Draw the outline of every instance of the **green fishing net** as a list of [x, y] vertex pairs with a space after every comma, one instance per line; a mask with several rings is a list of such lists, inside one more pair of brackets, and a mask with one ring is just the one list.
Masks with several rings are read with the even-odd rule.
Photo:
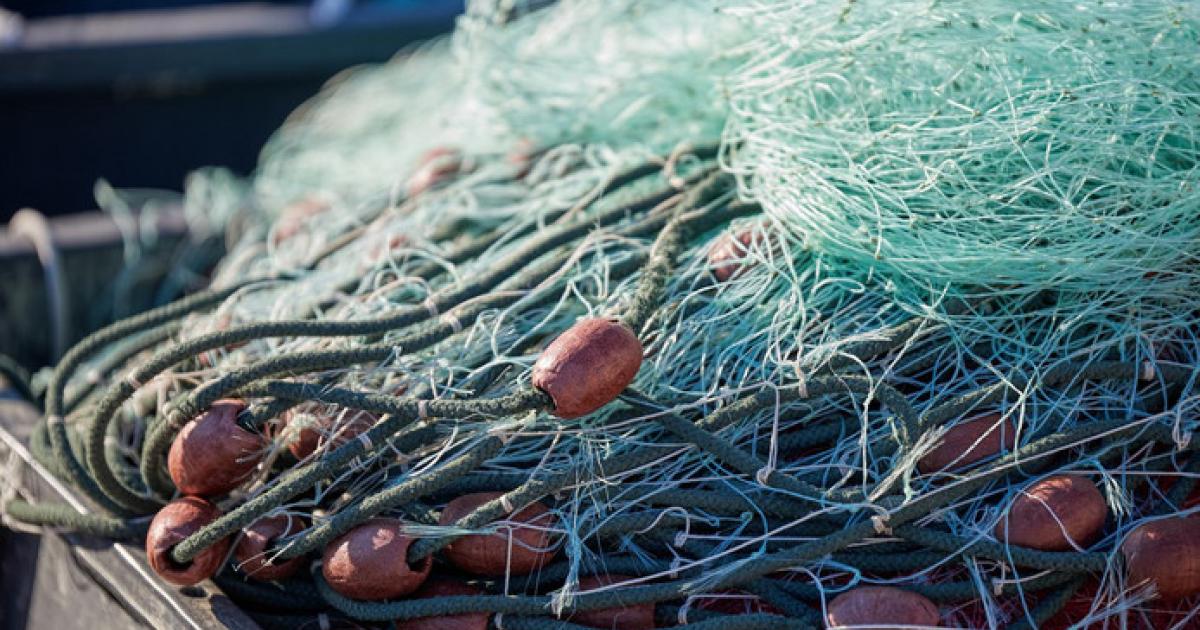
[[[264, 553], [279, 560], [318, 553], [336, 537], [380, 514], [404, 521], [410, 563], [435, 554], [434, 573], [474, 580], [479, 595], [361, 601], [337, 592], [316, 568], [269, 588], [247, 580], [234, 561], [217, 579], [265, 624], [292, 625], [344, 617], [370, 624], [475, 612], [501, 628], [588, 626], [596, 610], [644, 611], [661, 626], [796, 628], [837, 622], [839, 594], [879, 585], [928, 597], [945, 627], [1063, 627], [1072, 623], [1185, 628], [1197, 623], [1194, 599], [1168, 605], [1141, 581], [1123, 545], [1140, 527], [1194, 513], [1197, 338], [1200, 224], [1200, 8], [1195, 3], [1036, 0], [779, 2], [560, 2], [547, 7], [499, 0], [471, 2], [452, 36], [336, 78], [277, 131], [248, 182], [214, 169], [191, 177], [185, 196], [190, 213], [240, 218], [246, 225], [213, 276], [209, 292], [92, 338], [59, 366], [39, 444], [47, 461], [114, 512], [104, 532], [155, 510], [176, 491], [163, 466], [176, 432], [222, 397], [245, 400], [241, 426], [264, 436], [257, 470], [219, 504], [227, 515], [173, 549], [179, 563], [267, 515], [303, 517], [311, 526]], [[535, 363], [561, 334], [589, 316], [617, 319], [640, 340], [644, 360], [628, 388], [594, 412], [565, 420], [537, 387]], [[538, 570], [464, 578], [445, 559], [454, 539], [496, 531], [495, 519], [538, 501], [552, 513]], [[1067, 477], [1095, 487], [1102, 522], [1075, 537], [1073, 514], [1096, 506], [1062, 505], [1066, 546], [1037, 548], [1005, 538], [1009, 508]], [[484, 490], [503, 495], [455, 523], [438, 522], [450, 500]], [[290, 452], [305, 427], [321, 434], [311, 455]], [[103, 363], [99, 383], [77, 376]], [[34, 505], [8, 511], [36, 522]]]

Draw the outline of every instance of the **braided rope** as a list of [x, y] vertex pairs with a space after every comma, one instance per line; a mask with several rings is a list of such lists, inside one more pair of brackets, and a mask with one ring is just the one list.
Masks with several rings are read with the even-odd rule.
[[[248, 324], [199, 336], [161, 350], [109, 386], [91, 411], [82, 437], [83, 460], [76, 459], [64, 415], [90, 396], [101, 379], [91, 379], [62, 404], [66, 383], [85, 358], [117, 340], [111, 330], [74, 348], [60, 365], [48, 392], [47, 423], [34, 434], [34, 451], [43, 453], [119, 518], [68, 515], [55, 507], [9, 502], [8, 514], [20, 520], [127, 538], [140, 536], [142, 524], [118, 516], [152, 510], [175, 491], [162, 466], [167, 448], [183, 424], [224, 395], [258, 399], [238, 421], [252, 431], [298, 404], [319, 403], [383, 415], [368, 431], [272, 481], [259, 492], [175, 547], [171, 558], [182, 563], [298, 496], [386, 451], [407, 453], [438, 445], [451, 452], [438, 420], [483, 419], [493, 428], [468, 439], [447, 459], [369, 492], [350, 491], [335, 513], [267, 552], [281, 559], [302, 557], [373, 516], [398, 511], [419, 522], [435, 523], [435, 515], [423, 498], [497, 489], [504, 493], [454, 523], [456, 532], [480, 528], [506, 513], [587, 481], [593, 468], [618, 476], [685, 452], [694, 452], [761, 486], [750, 490], [674, 488], [629, 491], [620, 500], [692, 510], [738, 520], [736, 535], [760, 544], [706, 545], [694, 538], [693, 517], [670, 510], [633, 511], [608, 516], [589, 532], [598, 540], [618, 540], [630, 554], [605, 557], [605, 571], [653, 577], [661, 581], [574, 595], [567, 613], [654, 602], [660, 614], [685, 614], [668, 603], [716, 590], [739, 588], [784, 613], [725, 617], [697, 612], [694, 628], [818, 627], [822, 616], [807, 603], [826, 597], [817, 586], [769, 578], [770, 573], [824, 560], [871, 573], [910, 572], [956, 557], [979, 557], [1049, 572], [1033, 579], [1005, 582], [999, 593], [1055, 589], [1031, 615], [1039, 624], [1074, 594], [1080, 576], [1109, 569], [1110, 555], [1102, 552], [1043, 552], [960, 535], [916, 522], [1009, 476], [1027, 476], [1068, 446], [1102, 463], [1118, 455], [1119, 440], [1135, 434], [1144, 441], [1170, 441], [1170, 428], [1159, 422], [1130, 423], [1123, 417], [1059, 432], [1049, 428], [1017, 451], [972, 468], [969, 475], [911, 498], [896, 491], [897, 474], [868, 489], [827, 488], [818, 477], [776, 470], [774, 455], [765, 460], [724, 435], [744, 417], [790, 404], [851, 395], [876, 400], [890, 413], [891, 440], [875, 452], [899, 462], [940, 426], [981, 407], [995, 405], [1030, 386], [1076, 388], [1086, 381], [1162, 383], [1164, 387], [1190, 382], [1190, 368], [1125, 361], [1064, 362], [1034, 378], [1015, 376], [918, 411], [900, 385], [845, 371], [919, 343], [926, 344], [903, 368], [913, 375], [937, 366], [937, 352], [928, 351], [931, 320], [917, 316], [846, 345], [795, 383], [738, 390], [740, 397], [701, 414], [687, 404], [673, 408], [631, 388], [621, 396], [629, 409], [614, 410], [605, 420], [649, 419], [661, 429], [640, 445], [618, 447], [595, 460], [548, 472], [523, 473], [481, 468], [510, 449], [526, 448], [521, 435], [511, 442], [503, 426], [551, 407], [548, 395], [522, 386], [497, 385], [508, 365], [491, 366], [473, 375], [470, 389], [439, 398], [436, 386], [423, 384], [400, 397], [338, 386], [336, 377], [319, 376], [316, 383], [281, 379], [411, 356], [465, 334], [487, 313], [504, 310], [515, 317], [555, 303], [559, 269], [589, 255], [571, 245], [600, 227], [629, 240], [657, 234], [647, 253], [633, 252], [612, 265], [609, 277], [622, 281], [641, 271], [618, 316], [632, 330], [644, 334], [672, 308], [662, 304], [686, 247], [710, 228], [758, 210], [754, 205], [728, 202], [732, 179], [706, 167], [681, 180], [610, 208], [573, 216], [565, 209], [547, 215], [552, 224], [531, 235], [532, 225], [507, 235], [495, 232], [466, 240], [447, 255], [454, 264], [497, 250], [507, 237], [525, 239], [468, 282], [451, 281], [378, 318], [345, 321], [295, 320]], [[230, 591], [284, 613], [337, 611], [355, 620], [386, 621], [471, 612], [496, 613], [495, 623], [506, 628], [574, 627], [569, 622], [546, 616], [561, 603], [549, 595], [488, 595], [391, 602], [355, 602], [336, 593], [318, 576], [274, 592], [222, 577]], [[284, 352], [232, 369], [171, 401], [171, 412], [152, 419], [141, 448], [140, 479], [130, 477], [111, 445], [119, 409], [149, 381], [200, 352], [260, 338], [359, 337], [371, 342], [347, 349]], [[232, 295], [230, 289], [177, 304], [114, 330], [139, 337], [98, 369], [107, 374], [175, 333], [178, 318]], [[827, 444], [853, 430], [852, 418], [838, 417], [778, 437], [771, 447], [785, 452]], [[911, 585], [910, 589], [936, 601], [955, 602], [977, 596], [975, 580]], [[547, 566], [526, 585], [543, 591], [577, 574], [575, 559]], [[423, 536], [409, 550], [410, 562], [425, 558], [458, 538], [457, 534]], [[687, 567], [645, 554], [641, 543], [696, 559]], [[642, 164], [606, 183], [605, 192], [657, 171]], [[1164, 506], [1180, 504], [1195, 482], [1187, 477], [1168, 493]], [[410, 269], [425, 279], [439, 278], [445, 267], [428, 260]], [[726, 566], [712, 576], [705, 573], [716, 557]], [[728, 530], [712, 524], [705, 532], [728, 536]], [[981, 306], [948, 304], [946, 313]], [[785, 532], [798, 539], [771, 540], [772, 533]], [[868, 553], [853, 545], [874, 539]], [[1195, 472], [1199, 458], [1191, 457], [1186, 471]]]

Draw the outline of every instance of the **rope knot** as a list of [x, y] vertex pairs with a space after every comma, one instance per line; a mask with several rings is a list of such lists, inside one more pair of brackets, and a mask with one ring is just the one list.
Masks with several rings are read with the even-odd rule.
[[891, 536], [893, 533], [891, 528], [888, 524], [888, 521], [891, 515], [885, 514], [877, 514], [870, 517], [876, 534], [884, 536]]
[[768, 484], [770, 477], [775, 471], [773, 467], [768, 465], [759, 469], [755, 474], [755, 479], [758, 484], [762, 486], [768, 486]]

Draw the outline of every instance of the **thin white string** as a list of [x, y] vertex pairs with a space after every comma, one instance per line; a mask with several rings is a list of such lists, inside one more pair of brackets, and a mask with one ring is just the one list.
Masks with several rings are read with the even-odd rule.
[[781, 395], [778, 387], [770, 384], [775, 394], [775, 401], [773, 413], [768, 458], [765, 466], [756, 472], [755, 478], [758, 483], [763, 486], [767, 486], [767, 482], [771, 475], [776, 469], [778, 458], [778, 442], [781, 404]]

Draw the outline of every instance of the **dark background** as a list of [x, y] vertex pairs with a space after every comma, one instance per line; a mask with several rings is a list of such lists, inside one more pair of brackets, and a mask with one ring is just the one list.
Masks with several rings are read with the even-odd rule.
[[[118, 187], [181, 189], [186, 173], [200, 166], [221, 165], [245, 175], [254, 168], [260, 148], [285, 117], [339, 71], [357, 64], [384, 61], [409, 44], [450, 30], [463, 0], [398, 0], [358, 3], [334, 25], [316, 26], [303, 23], [309, 7], [304, 3], [215, 3], [192, 0], [0, 0], [0, 6], [24, 16], [28, 33], [53, 31], [52, 41], [0, 49], [0, 225], [18, 209], [29, 205], [51, 216], [94, 209], [94, 182], [102, 176]], [[207, 32], [193, 39], [175, 34], [160, 41], [72, 41], [61, 25], [121, 19], [113, 10], [155, 9], [155, 19], [187, 23], [186, 11], [241, 9], [230, 26], [242, 30], [256, 18], [243, 10], [261, 9], [264, 34], [229, 34]]]
[[[385, 61], [412, 44], [450, 30], [464, 0], [359, 0], [333, 19], [316, 20], [308, 3], [159, 0], [0, 0], [0, 6], [20, 14], [25, 28], [19, 38], [0, 37], [0, 353], [31, 370], [56, 363], [59, 351], [97, 328], [200, 288], [207, 273], [223, 253], [223, 233], [190, 233], [178, 207], [160, 208], [156, 238], [143, 242], [132, 262], [113, 218], [95, 211], [94, 185], [102, 177], [118, 188], [181, 189], [190, 170], [211, 165], [227, 167], [242, 175], [251, 174], [263, 144], [295, 108], [319, 92], [325, 82], [350, 66]], [[25, 206], [45, 214], [58, 263], [45, 264], [27, 236], [6, 226], [13, 214]], [[52, 322], [63, 322], [62, 340], [54, 336]], [[63, 291], [53, 292], [46, 280], [54, 275]]]

